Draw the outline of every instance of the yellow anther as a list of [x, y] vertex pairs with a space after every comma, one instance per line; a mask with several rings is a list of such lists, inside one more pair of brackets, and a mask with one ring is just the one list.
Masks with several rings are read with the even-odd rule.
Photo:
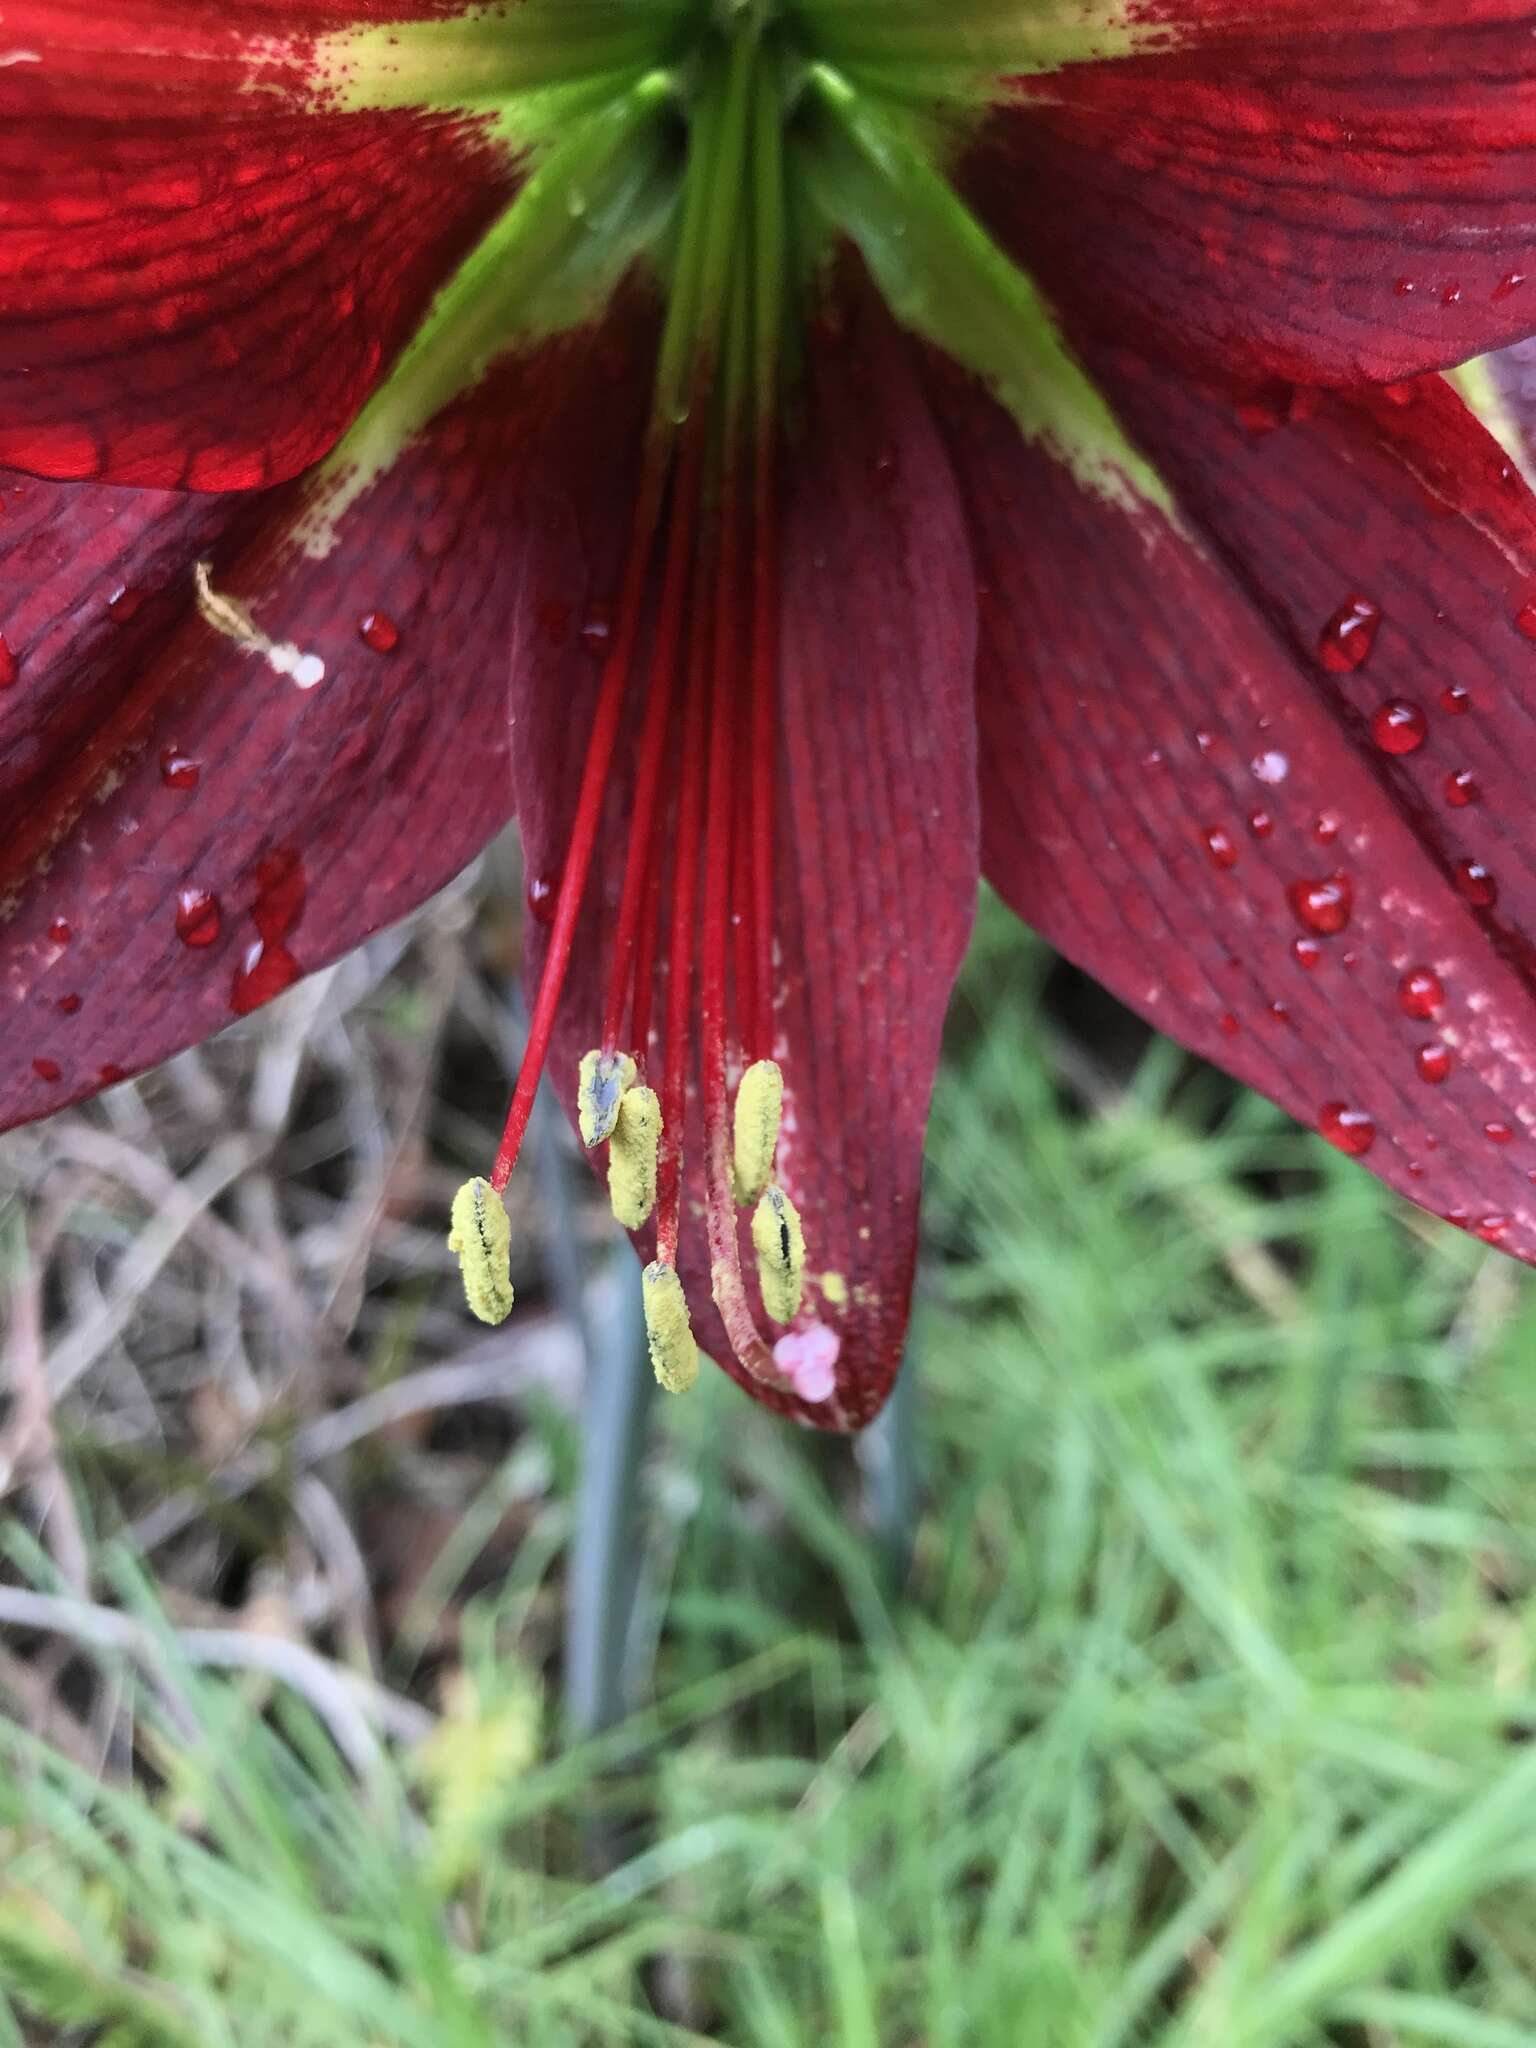
[[765, 1310], [773, 1321], [787, 1325], [801, 1307], [804, 1277], [805, 1243], [801, 1220], [793, 1203], [779, 1187], [771, 1184], [763, 1193], [752, 1215], [751, 1234], [757, 1256], [759, 1285]]
[[513, 1306], [514, 1294], [510, 1276], [511, 1225], [502, 1200], [488, 1181], [476, 1176], [461, 1187], [453, 1200], [448, 1248], [459, 1257], [468, 1306], [481, 1321], [492, 1324], [503, 1321]]
[[636, 1064], [630, 1056], [621, 1052], [606, 1054], [594, 1049], [583, 1056], [580, 1062], [578, 1081], [578, 1124], [583, 1144], [590, 1150], [611, 1137], [623, 1096], [636, 1080]]
[[656, 1260], [645, 1267], [642, 1276], [642, 1296], [650, 1357], [657, 1382], [667, 1391], [680, 1394], [689, 1390], [697, 1380], [699, 1368], [698, 1350], [691, 1327], [684, 1291], [675, 1267]]
[[756, 1202], [771, 1180], [782, 1112], [783, 1076], [777, 1061], [762, 1059], [750, 1064], [742, 1076], [734, 1106], [733, 1178], [736, 1200], [744, 1205]]
[[654, 1210], [657, 1194], [658, 1155], [662, 1126], [660, 1102], [654, 1089], [639, 1083], [623, 1093], [610, 1141], [608, 1180], [612, 1212], [618, 1222], [629, 1230], [639, 1229]]

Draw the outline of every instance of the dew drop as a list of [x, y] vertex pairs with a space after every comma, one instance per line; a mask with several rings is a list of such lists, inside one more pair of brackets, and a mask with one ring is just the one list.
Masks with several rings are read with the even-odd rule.
[[1254, 777], [1267, 785], [1273, 786], [1284, 782], [1289, 773], [1290, 764], [1287, 755], [1276, 750], [1268, 750], [1252, 758], [1249, 766]]
[[51, 943], [60, 946], [64, 946], [70, 943], [73, 937], [73, 929], [63, 917], [53, 919], [49, 926], [47, 935]]
[[1294, 916], [1306, 931], [1323, 936], [1336, 935], [1348, 925], [1353, 910], [1353, 884], [1345, 873], [1337, 871], [1330, 876], [1318, 881], [1300, 880], [1287, 885], [1286, 895]]
[[400, 635], [399, 628], [391, 616], [380, 610], [370, 610], [360, 615], [356, 621], [358, 635], [367, 647], [378, 654], [390, 654], [398, 646]]
[[1234, 1012], [1228, 1011], [1221, 1014], [1219, 1021], [1219, 1027], [1223, 1034], [1229, 1036], [1236, 1036], [1241, 1031], [1241, 1022]]
[[1415, 293], [1418, 288], [1416, 281], [1406, 276], [1399, 276], [1394, 283], [1394, 293], [1399, 296], [1409, 296]]
[[1278, 1024], [1288, 1025], [1292, 1023], [1292, 1018], [1290, 1008], [1283, 1000], [1276, 999], [1269, 1002], [1268, 1010], [1271, 1020]]
[[18, 659], [3, 634], [0, 634], [0, 688], [8, 688], [14, 686], [18, 678], [19, 668]]
[[1470, 771], [1463, 769], [1452, 773], [1446, 777], [1443, 787], [1444, 800], [1452, 808], [1463, 808], [1479, 801], [1482, 794], [1480, 786]]
[[1320, 813], [1314, 821], [1312, 831], [1314, 839], [1320, 844], [1327, 845], [1332, 843], [1338, 836], [1340, 825], [1338, 818], [1330, 813]]
[[1516, 1133], [1510, 1125], [1500, 1120], [1490, 1120], [1483, 1124], [1484, 1135], [1490, 1142], [1502, 1145], [1511, 1143]]
[[1427, 721], [1420, 707], [1404, 699], [1391, 699], [1383, 703], [1372, 716], [1370, 729], [1373, 742], [1381, 751], [1398, 757], [1413, 752], [1423, 745], [1428, 733]]
[[160, 772], [162, 783], [168, 788], [187, 790], [197, 788], [200, 778], [200, 764], [174, 744], [163, 748], [160, 755]]
[[282, 942], [258, 939], [247, 947], [235, 972], [231, 988], [230, 1007], [239, 1015], [246, 1015], [270, 1001], [289, 987], [299, 978], [300, 970], [296, 959]]
[[528, 878], [525, 888], [525, 901], [528, 912], [541, 926], [551, 926], [555, 915], [558, 891], [558, 878], [547, 873]]
[[1208, 756], [1214, 748], [1216, 743], [1216, 735], [1208, 728], [1197, 728], [1193, 734], [1193, 739], [1198, 750], [1202, 756]]
[[1493, 300], [1500, 301], [1508, 298], [1526, 282], [1526, 274], [1518, 271], [1510, 271], [1502, 276], [1494, 286], [1491, 295]]
[[1229, 833], [1221, 826], [1210, 825], [1202, 828], [1201, 836], [1212, 864], [1221, 870], [1231, 869], [1239, 858], [1237, 845]]
[[579, 631], [579, 637], [585, 650], [596, 659], [606, 659], [612, 630], [612, 617], [610, 608], [603, 604], [595, 604], [588, 607], [587, 612]]
[[1362, 1111], [1340, 1102], [1329, 1102], [1322, 1107], [1318, 1119], [1318, 1131], [1338, 1149], [1353, 1157], [1363, 1156], [1373, 1145], [1376, 1135], [1375, 1123]]
[[1456, 861], [1454, 872], [1456, 886], [1465, 899], [1477, 907], [1490, 907], [1497, 901], [1498, 889], [1494, 878], [1482, 862], [1470, 858]]
[[33, 1059], [31, 1064], [37, 1077], [47, 1083], [55, 1083], [60, 1080], [62, 1071], [57, 1061], [47, 1057], [40, 1056]]
[[197, 888], [185, 888], [178, 892], [174, 923], [177, 936], [189, 947], [200, 949], [211, 945], [219, 939], [222, 923], [221, 908], [216, 894]]
[[1260, 809], [1250, 813], [1248, 819], [1248, 829], [1255, 838], [1266, 839], [1273, 834], [1275, 822], [1273, 816], [1267, 811]]
[[1397, 992], [1399, 1007], [1406, 1015], [1418, 1019], [1430, 1019], [1445, 1000], [1444, 986], [1439, 976], [1428, 966], [1417, 966], [1406, 971], [1399, 980]]
[[98, 1080], [101, 1086], [113, 1086], [127, 1079], [127, 1070], [115, 1063], [105, 1063], [98, 1069]]
[[1527, 601], [1514, 615], [1514, 624], [1521, 634], [1528, 639], [1536, 640], [1536, 602]]
[[1427, 1083], [1436, 1084], [1443, 1083], [1448, 1077], [1454, 1065], [1454, 1056], [1450, 1048], [1442, 1043], [1437, 1042], [1419, 1047], [1415, 1055], [1415, 1064], [1420, 1078]]
[[1461, 686], [1454, 685], [1446, 687], [1440, 694], [1440, 703], [1443, 710], [1450, 715], [1464, 715], [1471, 709], [1471, 701], [1469, 693]]
[[113, 620], [118, 623], [127, 623], [138, 613], [143, 601], [143, 593], [131, 585], [119, 584], [107, 597], [107, 608]]
[[1369, 597], [1352, 593], [1326, 623], [1319, 637], [1317, 652], [1321, 665], [1331, 673], [1344, 674], [1359, 671], [1368, 660], [1374, 646], [1382, 615], [1380, 606]]
[[1462, 296], [1462, 288], [1459, 282], [1452, 281], [1446, 284], [1441, 293], [1441, 303], [1447, 307], [1452, 307], [1460, 303]]
[[257, 895], [250, 912], [260, 938], [271, 944], [278, 944], [286, 938], [301, 916], [307, 892], [307, 883], [302, 863], [297, 851], [289, 847], [280, 847], [263, 857], [256, 867]]
[[1315, 970], [1322, 957], [1322, 949], [1315, 939], [1304, 937], [1298, 937], [1291, 942], [1291, 949], [1294, 957], [1300, 966], [1309, 972]]
[[1476, 1233], [1482, 1240], [1491, 1244], [1498, 1243], [1506, 1234], [1510, 1227], [1510, 1217], [1502, 1214], [1489, 1214], [1478, 1219], [1475, 1228]]
[[77, 993], [69, 993], [58, 999], [56, 1007], [60, 1014], [70, 1016], [77, 1014], [82, 1007], [83, 998]]

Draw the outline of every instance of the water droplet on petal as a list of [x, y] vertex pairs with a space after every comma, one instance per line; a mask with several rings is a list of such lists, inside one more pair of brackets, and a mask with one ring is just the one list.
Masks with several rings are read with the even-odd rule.
[[1331, 844], [1337, 837], [1341, 826], [1337, 817], [1330, 813], [1321, 813], [1316, 818], [1312, 828], [1313, 836], [1319, 844]]
[[1318, 658], [1324, 669], [1336, 674], [1352, 673], [1361, 669], [1370, 658], [1382, 618], [1381, 608], [1372, 598], [1352, 593], [1326, 623], [1319, 637]]
[[399, 644], [400, 630], [391, 616], [381, 610], [371, 610], [360, 615], [357, 620], [357, 631], [364, 644], [377, 654], [392, 653]]
[[1420, 1078], [1425, 1082], [1435, 1084], [1443, 1083], [1448, 1077], [1454, 1065], [1454, 1055], [1448, 1046], [1437, 1042], [1417, 1048], [1414, 1061]]
[[1461, 301], [1462, 295], [1462, 288], [1459, 282], [1454, 281], [1446, 283], [1441, 294], [1441, 303], [1447, 307], [1453, 307]]
[[40, 1056], [33, 1059], [31, 1064], [37, 1077], [47, 1083], [55, 1083], [60, 1080], [62, 1071], [57, 1061], [47, 1057]]
[[611, 610], [607, 605], [599, 603], [588, 606], [586, 615], [579, 631], [579, 636], [586, 651], [597, 659], [606, 659], [612, 628]]
[[1273, 834], [1275, 822], [1273, 816], [1267, 811], [1260, 809], [1250, 813], [1248, 819], [1248, 829], [1255, 838], [1265, 839]]
[[1493, 300], [1498, 301], [1507, 299], [1526, 282], [1526, 274], [1518, 271], [1510, 271], [1503, 275], [1494, 286], [1490, 295]]
[[171, 745], [162, 749], [160, 756], [160, 773], [162, 782], [166, 787], [183, 790], [197, 788], [200, 778], [200, 764], [177, 746]]
[[73, 937], [73, 929], [63, 917], [53, 919], [49, 926], [47, 936], [54, 945], [63, 946], [69, 944]]
[[1472, 859], [1461, 859], [1455, 863], [1454, 874], [1456, 886], [1465, 899], [1477, 907], [1490, 907], [1497, 901], [1498, 891], [1496, 881], [1483, 863]]
[[143, 593], [130, 585], [120, 584], [107, 597], [107, 608], [114, 622], [127, 623], [138, 613], [143, 601]]
[[1291, 942], [1291, 950], [1298, 964], [1309, 972], [1315, 970], [1322, 957], [1322, 949], [1315, 939], [1300, 936]]
[[555, 916], [558, 892], [558, 877], [546, 873], [528, 878], [525, 888], [525, 902], [529, 913], [541, 926], [551, 926]]
[[1514, 614], [1514, 624], [1521, 634], [1529, 639], [1536, 640], [1536, 602], [1527, 602]]
[[270, 1001], [289, 987], [299, 978], [300, 970], [296, 959], [282, 942], [258, 939], [247, 947], [235, 972], [230, 995], [230, 1006], [238, 1015], [246, 1015]]
[[1274, 750], [1268, 750], [1254, 757], [1250, 763], [1251, 773], [1261, 782], [1273, 786], [1284, 782], [1289, 773], [1289, 759], [1284, 753]]
[[220, 934], [222, 923], [221, 908], [217, 896], [205, 890], [188, 887], [178, 892], [174, 923], [177, 936], [189, 947], [204, 948], [216, 942]]
[[1198, 751], [1203, 755], [1209, 755], [1215, 746], [1216, 742], [1216, 735], [1208, 728], [1199, 728], [1194, 731], [1193, 738]]
[[1452, 808], [1463, 808], [1479, 801], [1482, 793], [1480, 786], [1470, 771], [1463, 769], [1448, 775], [1443, 786], [1444, 799]]
[[1489, 1141], [1498, 1144], [1509, 1144], [1516, 1134], [1510, 1125], [1500, 1120], [1490, 1120], [1483, 1123], [1483, 1131]]
[[1237, 1035], [1241, 1029], [1240, 1019], [1232, 1012], [1223, 1012], [1218, 1021], [1219, 1027], [1224, 1035], [1233, 1036]]
[[1213, 825], [1203, 827], [1201, 835], [1211, 862], [1219, 869], [1231, 869], [1236, 863], [1239, 857], [1237, 844], [1223, 827]]
[[1419, 1019], [1429, 1019], [1443, 1003], [1445, 998], [1444, 986], [1439, 976], [1428, 966], [1419, 966], [1407, 970], [1400, 979], [1398, 985], [1398, 1005], [1406, 1015]]
[[0, 633], [0, 689], [11, 687], [17, 682], [19, 670], [19, 662], [4, 635]]
[[1294, 916], [1307, 931], [1323, 936], [1336, 935], [1348, 925], [1353, 910], [1353, 885], [1347, 874], [1337, 871], [1329, 877], [1316, 881], [1299, 880], [1288, 885], [1286, 895]]
[[1510, 1218], [1502, 1214], [1489, 1214], [1480, 1218], [1475, 1226], [1476, 1234], [1483, 1240], [1491, 1244], [1498, 1243], [1506, 1234], [1510, 1226]]
[[1404, 755], [1415, 751], [1422, 746], [1427, 736], [1428, 728], [1424, 713], [1418, 706], [1404, 699], [1392, 699], [1383, 703], [1372, 716], [1370, 729], [1374, 744], [1383, 752], [1396, 756]]
[[1365, 1113], [1342, 1102], [1329, 1102], [1320, 1110], [1318, 1120], [1318, 1131], [1338, 1149], [1354, 1157], [1363, 1156], [1373, 1145], [1376, 1135], [1375, 1123]]
[[77, 1014], [82, 1007], [83, 998], [77, 993], [69, 993], [58, 999], [56, 1007], [60, 1014], [68, 1016]]
[[104, 1087], [116, 1085], [127, 1078], [127, 1070], [115, 1063], [107, 1063], [98, 1068], [98, 1082]]
[[1446, 688], [1440, 693], [1440, 703], [1443, 710], [1450, 715], [1464, 715], [1471, 709], [1471, 700], [1468, 691], [1460, 686], [1453, 685]]

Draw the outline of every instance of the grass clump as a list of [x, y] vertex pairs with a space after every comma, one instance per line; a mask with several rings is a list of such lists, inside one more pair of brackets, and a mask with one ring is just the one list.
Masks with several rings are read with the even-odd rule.
[[[851, 1453], [781, 1428], [714, 1375], [667, 1410], [649, 1476], [647, 1706], [597, 1742], [564, 1742], [540, 1627], [558, 1596], [574, 1426], [555, 1404], [531, 1404], [508, 1462], [549, 1475], [511, 1573], [463, 1602], [452, 1652], [425, 1666], [385, 1644], [385, 1681], [417, 1692], [434, 1719], [344, 1763], [317, 1701], [256, 1671], [216, 1672], [141, 1570], [98, 1556], [153, 1648], [92, 1656], [115, 1699], [106, 1754], [77, 1756], [11, 1722], [0, 1734], [0, 2041], [310, 2048], [599, 2048], [618, 2043], [847, 2048], [1524, 2048], [1536, 2043], [1536, 1488], [1530, 1409], [1536, 1293], [1528, 1276], [1469, 1239], [1423, 1222], [1315, 1140], [1170, 1050], [1071, 1022], [1043, 951], [986, 918], [960, 999], [934, 1123], [924, 1304], [914, 1332], [924, 1501], [901, 1598], [865, 1522]], [[56, 1594], [40, 1554], [17, 1547], [18, 1574]]]

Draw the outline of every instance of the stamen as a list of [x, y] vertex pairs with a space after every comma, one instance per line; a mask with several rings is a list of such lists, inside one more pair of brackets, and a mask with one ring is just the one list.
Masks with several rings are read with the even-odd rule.
[[589, 1151], [612, 1136], [624, 1096], [636, 1081], [636, 1062], [628, 1054], [620, 1052], [607, 1053], [594, 1049], [581, 1058], [578, 1074], [578, 1125], [583, 1144]]
[[673, 1265], [657, 1260], [645, 1266], [642, 1276], [642, 1297], [650, 1357], [655, 1377], [664, 1389], [675, 1394], [688, 1391], [697, 1380], [699, 1367], [698, 1351], [691, 1327], [684, 1290]]
[[468, 1306], [481, 1321], [494, 1325], [504, 1320], [513, 1306], [514, 1293], [510, 1277], [511, 1223], [498, 1192], [485, 1180], [476, 1176], [461, 1186], [452, 1203], [448, 1248], [459, 1257]]
[[638, 1230], [646, 1222], [656, 1205], [659, 1149], [662, 1127], [660, 1100], [654, 1090], [642, 1083], [627, 1090], [622, 1099], [609, 1146], [609, 1187], [611, 1207], [616, 1220], [627, 1229]]
[[769, 1186], [764, 1192], [752, 1216], [752, 1239], [757, 1256], [759, 1285], [766, 1312], [772, 1320], [783, 1325], [792, 1321], [802, 1305], [806, 1245], [800, 1218], [792, 1200], [777, 1186]]
[[759, 1059], [746, 1068], [738, 1087], [733, 1118], [733, 1185], [736, 1201], [744, 1206], [756, 1203], [771, 1179], [782, 1113], [783, 1079], [781, 1068], [771, 1059]]

